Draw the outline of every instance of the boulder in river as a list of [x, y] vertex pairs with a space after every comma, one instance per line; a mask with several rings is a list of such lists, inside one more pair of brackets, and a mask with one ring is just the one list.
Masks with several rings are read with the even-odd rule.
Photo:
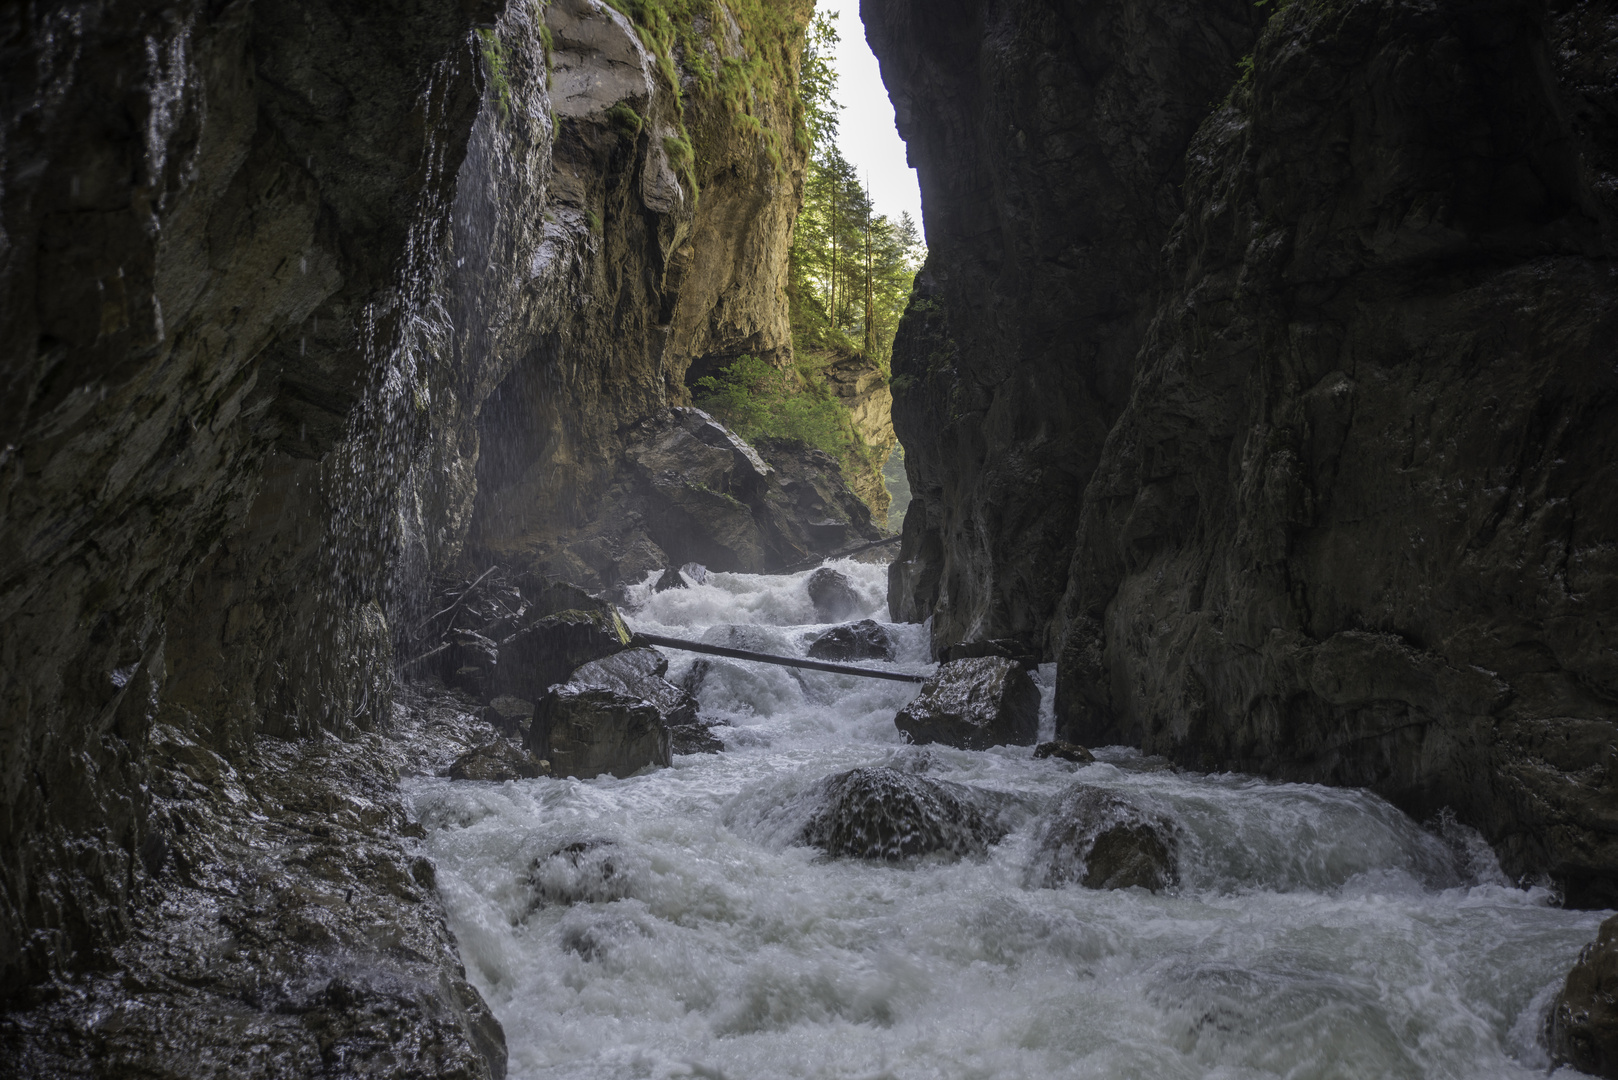
[[1038, 744], [1033, 755], [1037, 759], [1055, 758], [1079, 764], [1088, 764], [1096, 761], [1092, 752], [1085, 747], [1072, 743], [1061, 741], [1055, 741]]
[[573, 673], [568, 684], [606, 689], [631, 697], [641, 698], [655, 706], [669, 730], [671, 752], [677, 754], [720, 752], [724, 743], [710, 734], [711, 724], [703, 722], [698, 715], [698, 703], [693, 693], [666, 680], [668, 661], [659, 650], [643, 647], [624, 651], [585, 665]]
[[835, 661], [863, 659], [893, 660], [896, 654], [895, 643], [890, 633], [874, 620], [866, 620], [835, 627], [818, 636], [809, 646], [808, 655], [813, 658]]
[[1038, 734], [1039, 691], [1030, 674], [1016, 662], [998, 655], [947, 662], [924, 684], [920, 695], [897, 714], [895, 724], [911, 743], [940, 743], [970, 750], [982, 750], [997, 745], [1033, 745]]
[[1570, 1065], [1581, 1072], [1605, 1078], [1618, 1078], [1618, 915], [1601, 923], [1596, 940], [1582, 950], [1553, 1006], [1548, 1025], [1548, 1038], [1554, 1066]]
[[588, 608], [573, 608], [549, 615], [529, 624], [502, 642], [491, 693], [536, 699], [551, 685], [565, 681], [580, 666], [628, 648], [630, 636], [616, 612], [610, 605], [596, 603]]
[[1056, 887], [1075, 882], [1094, 889], [1118, 889], [1140, 886], [1154, 892], [1178, 882], [1178, 843], [1171, 823], [1121, 797], [1093, 786], [1077, 785], [1061, 795], [1039, 833], [1026, 881], [1032, 887]]
[[961, 856], [983, 853], [1005, 833], [975, 806], [964, 788], [884, 767], [868, 767], [837, 774], [824, 781], [820, 792], [824, 803], [800, 833], [803, 842], [833, 855], [893, 861], [938, 852]]
[[842, 573], [828, 567], [821, 567], [813, 572], [807, 580], [807, 590], [818, 617], [826, 622], [842, 622], [858, 612], [860, 605], [860, 599], [850, 580]]
[[527, 742], [530, 753], [550, 761], [553, 775], [587, 779], [608, 773], [623, 779], [648, 766], [671, 765], [670, 731], [657, 707], [644, 699], [611, 690], [568, 683], [553, 686], [539, 699]]
[[653, 586], [654, 593], [659, 593], [672, 589], [689, 587], [687, 583], [682, 576], [680, 571], [673, 568], [668, 568], [663, 571]]

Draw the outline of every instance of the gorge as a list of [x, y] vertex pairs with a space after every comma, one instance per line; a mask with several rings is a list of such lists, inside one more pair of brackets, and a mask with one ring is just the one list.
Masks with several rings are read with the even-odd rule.
[[[863, 0], [862, 15], [922, 186], [927, 252], [886, 359], [836, 352], [806, 375], [795, 239], [814, 147], [812, 0], [163, 0], [17, 4], [0, 18], [0, 781], [0, 1073], [23, 1076], [1525, 1076], [1558, 1064], [1618, 1076], [1613, 1019], [1576, 995], [1618, 948], [1596, 929], [1618, 900], [1618, 238], [1618, 7], [1604, 0]], [[457, 778], [489, 747], [536, 771], [535, 699], [638, 630], [802, 657], [837, 623], [891, 647], [856, 661], [924, 675], [951, 658], [1005, 656], [1040, 687], [1039, 740], [1088, 746], [1097, 760], [907, 743], [893, 724], [915, 687], [678, 655], [657, 675], [697, 704], [665, 767], [616, 777]], [[849, 453], [737, 432], [699, 409], [754, 363], [802, 400], [844, 410]], [[1160, 848], [1158, 877], [1076, 872], [1061, 831], [1087, 799]], [[565, 623], [619, 638], [510, 694], [517, 647]], [[912, 499], [892, 546], [879, 469], [897, 438]], [[861, 858], [888, 816], [933, 849]], [[836, 611], [810, 589], [810, 569], [826, 559], [845, 592]], [[843, 332], [834, 270], [822, 333]]]

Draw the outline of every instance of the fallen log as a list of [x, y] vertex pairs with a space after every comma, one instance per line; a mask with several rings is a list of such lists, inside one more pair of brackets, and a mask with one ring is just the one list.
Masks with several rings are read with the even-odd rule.
[[632, 635], [631, 646], [649, 645], [770, 664], [894, 681], [921, 683], [926, 681], [928, 676], [913, 673], [881, 670], [814, 660], [778, 656], [637, 632]]

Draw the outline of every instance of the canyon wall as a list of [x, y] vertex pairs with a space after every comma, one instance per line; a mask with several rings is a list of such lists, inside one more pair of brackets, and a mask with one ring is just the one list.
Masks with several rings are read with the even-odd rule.
[[[1220, 50], [1206, 46], [1218, 12], [1187, 22], [1120, 4], [964, 4], [954, 37], [909, 4], [866, 2], [871, 29], [925, 193], [931, 260], [896, 347], [895, 370], [911, 376], [894, 409], [916, 493], [891, 601], [899, 615], [934, 618], [935, 639], [1024, 635], [1058, 663], [1058, 734], [1087, 743], [1130, 742], [1190, 766], [1373, 787], [1421, 818], [1447, 808], [1484, 832], [1513, 874], [1549, 874], [1576, 905], [1618, 902], [1618, 806], [1612, 795], [1618, 728], [1618, 531], [1612, 128], [1618, 37], [1611, 3], [1300, 1], [1229, 13]], [[1109, 44], [1108, 60], [1179, 57], [1135, 83], [1133, 118], [1093, 92], [1103, 61], [1057, 76], [1048, 93], [1092, 155], [1055, 194], [1093, 206], [1095, 189], [1162, 193], [1157, 217], [1104, 215], [1121, 226], [1082, 261], [1062, 252], [1092, 234], [1051, 224], [1021, 291], [1002, 287], [1006, 206], [1024, 167], [1015, 150], [1026, 91], [996, 85], [996, 71], [1058, 71], [1035, 53], [1015, 68], [998, 58], [1042, 29]], [[1073, 322], [1073, 338], [994, 367], [1004, 349], [973, 342], [977, 329], [1048, 301], [1067, 313], [1128, 310], [1115, 329]], [[994, 476], [1027, 478], [1002, 490], [1009, 512], [962, 517], [961, 493]], [[1117, 284], [1117, 304], [1075, 303], [1062, 286], [1072, 264]], [[1058, 401], [1082, 379], [1113, 388], [1062, 407], [1012, 408], [1019, 381]], [[977, 110], [1007, 115], [996, 131], [938, 87], [945, 76], [985, 87]], [[1062, 479], [1029, 466], [1057, 446]], [[1173, 138], [1153, 139], [1162, 117], [1180, 118]]]
[[[803, 164], [795, 77], [809, 5], [797, 0], [714, 8], [665, 42], [598, 0], [503, 4], [421, 0], [400, 4], [90, 4], [20, 9], [5, 42], [0, 449], [0, 981], [16, 992], [42, 978], [149, 963], [140, 985], [212, 987], [216, 1005], [164, 998], [177, 1014], [288, 1009], [215, 975], [177, 974], [172, 953], [120, 951], [124, 939], [159, 940], [153, 913], [178, 902], [240, 906], [241, 881], [194, 868], [237, 858], [244, 813], [260, 828], [315, 829], [301, 815], [346, 814], [343, 769], [382, 778], [348, 834], [348, 853], [282, 866], [279, 904], [326, 905], [322, 865], [403, 865], [397, 892], [429, 957], [419, 971], [387, 951], [356, 960], [350, 938], [316, 935], [312, 966], [363, 963], [412, 988], [402, 1009], [442, 1039], [444, 1076], [503, 1070], [476, 993], [464, 986], [425, 872], [410, 867], [402, 806], [385, 789], [398, 772], [394, 673], [431, 574], [495, 556], [554, 571], [536, 534], [562, 545], [591, 512], [587, 493], [621, 464], [625, 431], [687, 401], [682, 375], [693, 359], [790, 350], [783, 283]], [[283, 745], [336, 747], [303, 788]], [[222, 932], [235, 950], [271, 932], [254, 907]], [[307, 1007], [358, 1009], [366, 994], [348, 990]]]

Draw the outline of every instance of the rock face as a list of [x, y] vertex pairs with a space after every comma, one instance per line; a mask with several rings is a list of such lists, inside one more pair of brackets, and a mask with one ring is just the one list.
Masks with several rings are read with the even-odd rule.
[[1034, 855], [1026, 876], [1030, 887], [1056, 888], [1072, 882], [1094, 889], [1119, 889], [1139, 886], [1154, 892], [1178, 882], [1177, 843], [1171, 824], [1121, 798], [1096, 788], [1077, 785], [1059, 799], [1037, 835]]
[[983, 853], [1004, 835], [971, 801], [965, 789], [885, 767], [855, 769], [829, 778], [817, 793], [824, 805], [803, 829], [802, 841], [831, 855], [892, 861], [935, 853], [945, 853], [959, 857]]
[[837, 661], [864, 659], [893, 660], [896, 654], [894, 641], [888, 631], [873, 620], [863, 620], [852, 624], [836, 627], [818, 636], [809, 646], [808, 655], [813, 658]]
[[670, 732], [656, 706], [642, 698], [596, 687], [563, 684], [552, 687], [538, 702], [526, 745], [533, 756], [550, 761], [553, 776], [589, 779], [606, 773], [623, 779], [648, 766], [667, 766], [671, 764]]
[[[1091, 745], [1125, 741], [1191, 765], [1371, 787], [1420, 818], [1449, 805], [1493, 843], [1509, 873], [1551, 872], [1574, 905], [1618, 903], [1618, 839], [1609, 827], [1618, 694], [1618, 536], [1618, 376], [1610, 363], [1618, 298], [1606, 272], [1614, 251], [1612, 36], [1604, 17], [1583, 6], [1362, 0], [1347, 4], [1169, 6], [1149, 25], [1130, 22], [1123, 2], [1088, 6], [1081, 17], [1036, 0], [981, 0], [943, 19], [932, 5], [870, 4], [871, 29], [926, 196], [930, 259], [895, 349], [895, 418], [916, 493], [890, 600], [898, 617], [934, 619], [935, 641], [1019, 636], [1058, 662], [1058, 736]], [[1007, 282], [1048, 310], [1013, 325]], [[1026, 349], [1042, 333], [1062, 348]]]
[[967, 750], [983, 750], [998, 745], [1033, 745], [1038, 731], [1039, 689], [1027, 671], [1011, 660], [999, 656], [945, 662], [923, 686], [920, 695], [896, 715], [895, 724], [911, 743], [941, 743]]
[[532, 779], [546, 774], [547, 770], [541, 761], [533, 757], [525, 748], [501, 738], [468, 751], [453, 762], [448, 771], [449, 779], [494, 782], [502, 782], [518, 779]]
[[1570, 1065], [1582, 1073], [1605, 1078], [1618, 1077], [1618, 915], [1602, 923], [1597, 940], [1584, 948], [1563, 989], [1555, 1001], [1549, 1021], [1548, 1040], [1554, 1065]]
[[700, 409], [676, 406], [633, 426], [624, 437], [616, 470], [602, 493], [593, 494], [585, 522], [546, 518], [517, 544], [494, 547], [498, 555], [598, 589], [643, 578], [649, 571], [690, 561], [718, 571], [762, 572], [782, 568], [838, 550], [849, 542], [878, 537], [868, 509], [844, 484], [834, 459], [818, 451], [768, 451], [791, 466], [787, 473], [776, 469], [756, 450]]
[[922, 189], [928, 256], [893, 348], [893, 416], [913, 496], [890, 581], [894, 621], [932, 621], [936, 644], [980, 637], [1041, 638], [1064, 587], [1081, 496], [1112, 422], [1128, 403], [1133, 362], [1151, 317], [1162, 246], [1179, 212], [1184, 153], [1209, 106], [1226, 93], [1263, 11], [1245, 0], [1155, 3], [1148, 23], [1124, 0], [1073, 6], [1054, 0], [866, 0], [861, 11]]
[[661, 652], [652, 648], [636, 648], [587, 664], [575, 671], [568, 682], [572, 685], [600, 688], [648, 702], [656, 708], [669, 733], [670, 749], [672, 754], [717, 753], [724, 749], [723, 741], [711, 734], [711, 728], [717, 725], [698, 716], [698, 701], [692, 691], [667, 681], [668, 662]]
[[[317, 0], [220, 4], [110, 0], [81, 10], [41, 5], [7, 16], [0, 111], [0, 502], [0, 897], [0, 984], [8, 987], [109, 961], [134, 926], [184, 886], [151, 869], [162, 846], [152, 732], [161, 725], [240, 768], [260, 767], [258, 737], [372, 739], [394, 722], [394, 669], [428, 612], [426, 583], [474, 550], [517, 549], [533, 520], [579, 523], [590, 492], [624, 463], [625, 431], [687, 401], [681, 376], [694, 357], [780, 354], [788, 339], [782, 285], [802, 166], [792, 77], [808, 9], [786, 3], [765, 28], [699, 27], [708, 72], [725, 62], [785, 74], [752, 87], [743, 117], [728, 97], [694, 84], [674, 87], [627, 18], [597, 0], [532, 5], [430, 0], [386, 10]], [[504, 1067], [462, 992], [452, 945], [427, 900], [403, 1020], [371, 1031], [380, 1071], [395, 1039], [398, 1075], [482, 1076]], [[472, 629], [450, 677], [490, 694], [489, 631]], [[335, 980], [330, 1000], [359, 1016], [387, 1013], [385, 989]], [[32, 1027], [63, 1061], [89, 1060], [87, 1026]], [[151, 1039], [187, 1003], [184, 996], [149, 996], [141, 1025]], [[237, 973], [224, 980], [220, 1001], [252, 997]], [[126, 1072], [166, 1071], [125, 1046]], [[230, 813], [227, 794], [210, 787], [198, 805]], [[282, 1015], [317, 1015], [325, 1005], [299, 997]], [[291, 867], [288, 887], [309, 887], [313, 869]], [[682, 116], [693, 154], [674, 162]]]

